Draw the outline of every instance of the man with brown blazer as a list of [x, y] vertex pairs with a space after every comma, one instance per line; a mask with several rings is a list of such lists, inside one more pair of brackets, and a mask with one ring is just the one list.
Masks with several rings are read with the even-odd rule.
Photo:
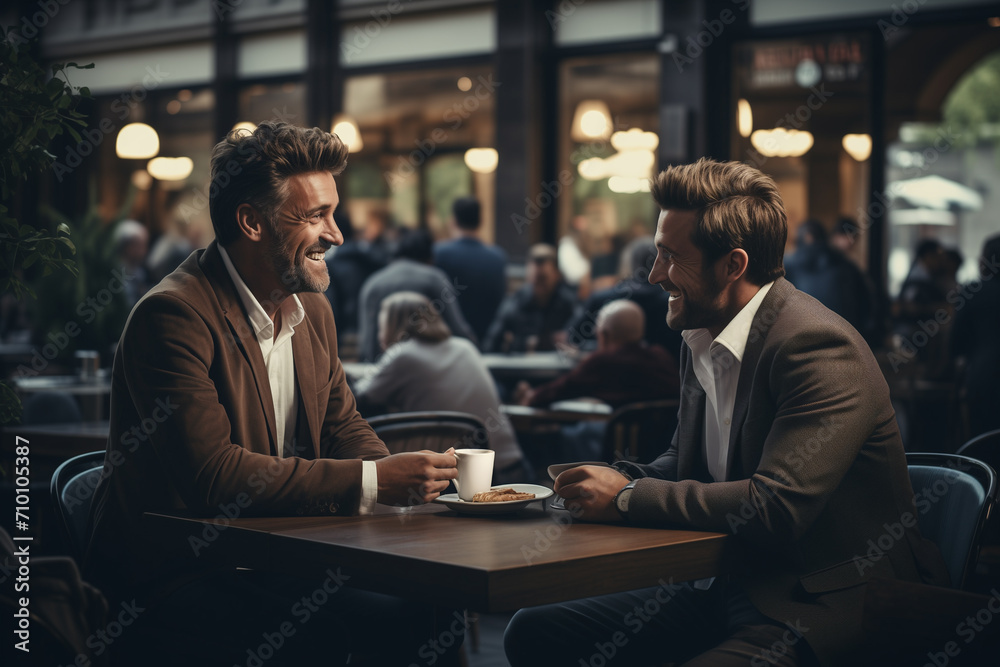
[[[654, 180], [652, 192], [661, 209], [656, 238], [658, 254], [648, 280], [670, 293], [668, 325], [683, 332], [679, 425], [667, 452], [649, 465], [618, 463], [615, 468], [580, 467], [561, 474], [554, 487], [585, 519], [732, 533], [734, 570], [723, 577], [525, 610], [514, 617], [504, 639], [511, 664], [588, 665], [596, 655], [606, 664], [765, 665], [845, 664], [870, 640], [860, 627], [865, 582], [874, 576], [926, 583], [948, 582], [940, 555], [912, 524], [916, 512], [901, 441], [886, 383], [865, 341], [849, 324], [781, 277], [787, 222], [777, 187], [771, 179], [745, 164], [704, 161], [667, 169]], [[892, 547], [874, 555], [868, 547], [891, 529]]]
[[[411, 615], [429, 616], [395, 599], [348, 589], [336, 563], [320, 578], [298, 578], [294, 562], [283, 575], [214, 566], [210, 554], [219, 533], [199, 533], [167, 544], [150, 534], [142, 513], [152, 511], [181, 512], [206, 517], [345, 515], [371, 512], [375, 503], [404, 504], [433, 500], [456, 474], [453, 454], [411, 453], [392, 456], [356, 410], [337, 352], [335, 324], [324, 292], [329, 280], [324, 251], [343, 240], [332, 216], [339, 202], [334, 176], [346, 165], [347, 149], [334, 134], [277, 123], [262, 123], [253, 133], [234, 131], [214, 148], [209, 206], [217, 241], [193, 254], [135, 305], [119, 343], [114, 360], [110, 434], [104, 468], [91, 511], [92, 536], [85, 570], [112, 600], [139, 610], [135, 622], [110, 649], [123, 663], [138, 664], [242, 664], [274, 653], [268, 664], [309, 664], [318, 657], [333, 661], [360, 645], [368, 652], [385, 648], [387, 632], [413, 652], [430, 637]], [[313, 610], [317, 590], [328, 603]], [[384, 660], [405, 662], [409, 653]]]

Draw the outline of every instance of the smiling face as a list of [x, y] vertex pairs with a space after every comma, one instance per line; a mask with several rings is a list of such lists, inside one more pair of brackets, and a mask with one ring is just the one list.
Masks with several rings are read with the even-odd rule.
[[328, 172], [310, 172], [292, 176], [287, 180], [288, 198], [275, 217], [273, 231], [265, 224], [265, 234], [270, 235], [268, 256], [283, 290], [289, 293], [308, 292], [324, 292], [329, 286], [329, 274], [324, 258], [325, 251], [332, 245], [340, 246], [343, 242], [343, 237], [332, 216], [339, 202], [339, 197], [333, 176]]
[[695, 211], [675, 210], [660, 211], [655, 240], [657, 255], [647, 281], [670, 293], [669, 307], [666, 321], [669, 327], [675, 330], [707, 328], [716, 337], [732, 318], [727, 314], [726, 295], [718, 275], [720, 264], [725, 262], [725, 257], [705, 266], [703, 252], [691, 241], [696, 222]]

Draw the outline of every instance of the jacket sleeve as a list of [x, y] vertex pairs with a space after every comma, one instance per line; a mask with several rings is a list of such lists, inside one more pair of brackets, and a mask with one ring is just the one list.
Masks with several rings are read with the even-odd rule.
[[[241, 412], [254, 401], [245, 395], [254, 389], [217, 382], [222, 364], [240, 359], [235, 338], [211, 325], [189, 304], [174, 296], [162, 294], [143, 299], [134, 309], [120, 343], [122, 388], [117, 381], [114, 390], [128, 392], [113, 419], [136, 420], [141, 424], [155, 424], [138, 446], [151, 448], [159, 469], [187, 507], [196, 512], [210, 512], [246, 493], [250, 500], [246, 515], [355, 514], [361, 497], [361, 460], [280, 458], [259, 452], [261, 444], [232, 442], [232, 420], [257, 423]], [[340, 391], [334, 391], [344, 403], [338, 416], [348, 413], [348, 403]], [[347, 385], [337, 361], [338, 372], [331, 382]], [[357, 429], [357, 421], [347, 420]]]
[[[861, 388], [880, 387], [874, 376], [879, 371], [865, 361], [858, 343], [843, 332], [814, 328], [785, 339], [766, 361], [762, 354], [754, 389], [769, 390], [777, 410], [769, 429], [758, 423], [751, 428], [752, 413], [743, 427], [746, 434], [758, 430], [765, 433], [759, 465], [748, 479], [712, 483], [684, 480], [643, 479], [636, 484], [630, 507], [630, 519], [640, 523], [669, 524], [721, 532], [734, 532], [734, 520], [751, 512], [756, 520], [740, 522], [737, 536], [768, 548], [795, 541], [812, 525], [854, 462], [864, 444], [877, 425], [880, 400]], [[816, 435], [819, 429], [832, 424], [837, 433], [825, 443], [821, 456], [801, 457], [800, 445]]]

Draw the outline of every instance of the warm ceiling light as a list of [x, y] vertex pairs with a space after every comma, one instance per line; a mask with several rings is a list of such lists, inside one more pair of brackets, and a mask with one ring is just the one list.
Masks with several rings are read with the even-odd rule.
[[178, 92], [177, 99], [184, 102], [191, 100], [193, 96], [191, 90], [187, 89], [183, 89]]
[[360, 152], [363, 148], [363, 143], [359, 127], [356, 122], [352, 117], [345, 115], [340, 115], [335, 119], [332, 132], [337, 135], [348, 148], [349, 153], [355, 153]]
[[859, 162], [864, 162], [870, 157], [872, 150], [872, 140], [870, 135], [866, 134], [845, 134], [842, 140], [842, 145], [845, 151], [855, 160]]
[[172, 115], [179, 113], [181, 111], [182, 105], [181, 101], [177, 100], [171, 100], [166, 106], [167, 112]]
[[166, 157], [158, 157], [149, 161], [147, 165], [147, 170], [151, 176], [157, 179], [165, 181], [178, 181], [186, 179], [193, 172], [193, 162], [191, 158], [185, 157], [170, 158]]
[[987, 20], [990, 27], [996, 28], [1000, 27], [1000, 16], [995, 16], [993, 17], [989, 17]]
[[143, 191], [148, 190], [152, 184], [152, 176], [144, 169], [139, 169], [132, 172], [131, 181], [136, 188]]
[[233, 126], [232, 131], [245, 130], [252, 133], [257, 129], [257, 125], [252, 122], [246, 121], [241, 121]]
[[758, 130], [753, 132], [750, 137], [752, 144], [756, 150], [766, 157], [795, 157], [803, 155], [811, 148], [814, 142], [813, 135], [809, 132], [777, 127], [770, 130]]
[[472, 80], [466, 76], [461, 76], [457, 81], [457, 86], [460, 91], [467, 92], [472, 89]]
[[116, 152], [119, 157], [125, 159], [146, 159], [155, 156], [159, 151], [159, 139], [155, 129], [144, 123], [131, 123], [121, 128], [116, 141]]
[[753, 125], [752, 110], [749, 102], [745, 99], [738, 99], [738, 108], [737, 121], [739, 134], [743, 137], [750, 137]]
[[498, 164], [498, 152], [492, 148], [473, 148], [466, 151], [464, 158], [465, 163], [471, 171], [478, 173], [486, 174], [494, 172]]
[[627, 131], [620, 131], [614, 132], [611, 136], [611, 144], [617, 151], [639, 150], [654, 151], [658, 145], [659, 140], [657, 135], [652, 132], [645, 132], [638, 128], [633, 128]]
[[580, 176], [587, 180], [594, 181], [602, 180], [610, 176], [605, 160], [599, 157], [593, 157], [581, 161], [577, 167], [578, 172]]
[[609, 109], [606, 103], [600, 100], [584, 100], [577, 105], [571, 127], [571, 136], [573, 140], [580, 143], [591, 142], [601, 139], [606, 139], [610, 137], [612, 132], [612, 121]]
[[631, 194], [641, 192], [650, 192], [650, 181], [645, 178], [638, 178], [623, 176], [613, 176], [608, 179], [608, 187], [612, 192], [624, 194]]

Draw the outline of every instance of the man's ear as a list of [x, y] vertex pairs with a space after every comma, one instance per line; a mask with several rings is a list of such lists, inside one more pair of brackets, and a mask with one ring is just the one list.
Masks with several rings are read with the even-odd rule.
[[729, 283], [736, 282], [745, 275], [749, 261], [748, 254], [740, 247], [729, 252], [724, 260], [724, 282]]
[[236, 213], [237, 223], [241, 234], [252, 241], [261, 241], [263, 229], [265, 223], [263, 217], [254, 207], [247, 203], [243, 203], [237, 208]]

